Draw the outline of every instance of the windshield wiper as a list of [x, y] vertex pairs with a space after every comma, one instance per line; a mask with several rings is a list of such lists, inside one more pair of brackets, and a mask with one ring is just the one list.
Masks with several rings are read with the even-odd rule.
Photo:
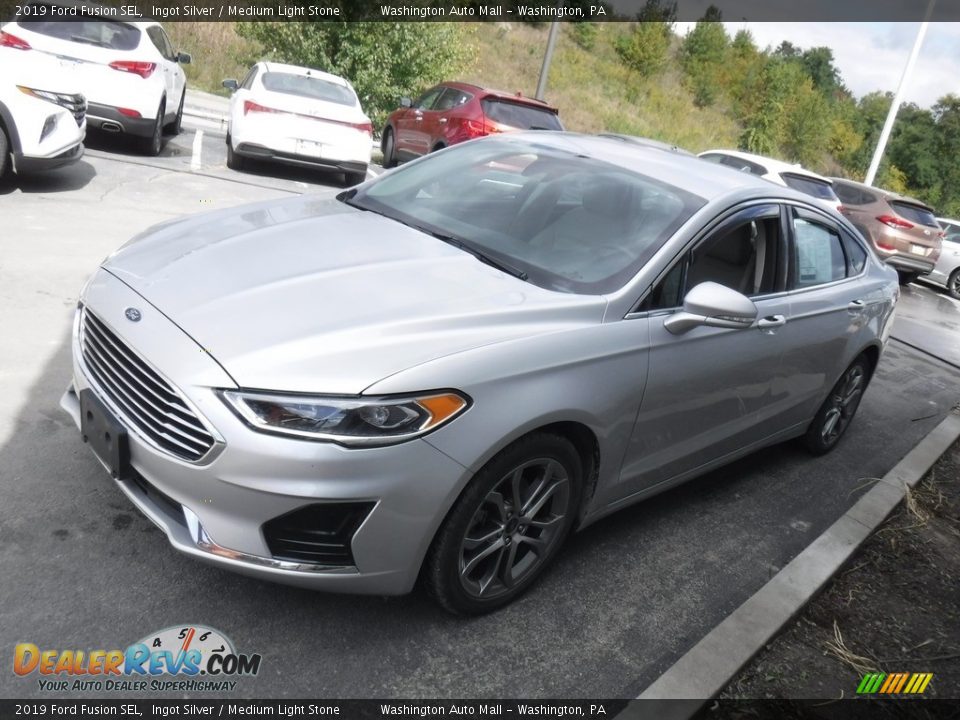
[[507, 263], [490, 256], [460, 238], [419, 225], [404, 223], [411, 227], [434, 237], [474, 256], [478, 260], [486, 264], [523, 281], [528, 280], [528, 273]]
[[403, 220], [395, 216], [356, 202], [352, 200], [358, 192], [355, 188], [341, 193], [336, 196], [338, 200], [352, 207], [377, 214], [395, 221], [436, 238], [474, 256], [478, 260], [525, 282], [528, 278], [528, 273], [505, 262], [491, 257], [461, 238], [421, 225]]

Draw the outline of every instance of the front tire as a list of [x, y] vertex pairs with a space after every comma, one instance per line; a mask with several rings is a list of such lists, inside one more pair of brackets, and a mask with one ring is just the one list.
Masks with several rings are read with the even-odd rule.
[[870, 379], [870, 371], [867, 359], [861, 355], [846, 370], [831, 390], [818, 411], [803, 439], [803, 444], [810, 453], [816, 456], [824, 455], [835, 447], [849, 426], [859, 406], [864, 391]]
[[[960, 267], [951, 273], [947, 282], [946, 287], [948, 293], [952, 298], [960, 300]], [[2, 176], [2, 172], [0, 172], [0, 176]]]
[[163, 120], [165, 112], [165, 102], [161, 101], [152, 133], [149, 137], [141, 139], [141, 148], [144, 154], [151, 157], [155, 157], [159, 155], [162, 149], [163, 139], [163, 129], [164, 125]]
[[458, 615], [473, 615], [486, 613], [508, 604], [530, 587], [555, 557], [574, 523], [583, 485], [583, 467], [576, 449], [569, 440], [552, 434], [536, 433], [520, 439], [499, 453], [480, 470], [454, 505], [435, 537], [425, 561], [424, 580], [428, 590], [446, 610]]

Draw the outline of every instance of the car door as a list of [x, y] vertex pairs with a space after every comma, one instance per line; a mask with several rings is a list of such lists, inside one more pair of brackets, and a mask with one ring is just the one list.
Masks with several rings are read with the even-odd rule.
[[810, 208], [793, 205], [787, 207], [789, 246], [788, 292], [790, 300], [787, 324], [781, 334], [784, 350], [781, 365], [781, 381], [791, 397], [786, 419], [791, 424], [805, 425], [810, 421], [829, 390], [850, 363], [871, 341], [873, 332], [868, 325], [879, 309], [873, 304], [883, 302], [871, 292], [862, 279], [867, 253], [860, 241], [830, 217]]
[[[681, 476], [757, 444], [783, 430], [787, 424], [782, 415], [788, 392], [778, 381], [783, 345], [779, 334], [785, 326], [790, 300], [785, 290], [787, 272], [784, 218], [780, 204], [770, 202], [737, 209], [720, 221], [689, 248], [653, 288], [641, 310], [650, 314], [649, 366], [646, 389], [623, 461], [619, 486], [612, 492], [623, 498]], [[733, 329], [699, 326], [675, 335], [664, 322], [681, 310], [683, 299], [691, 288], [708, 281], [718, 283], [748, 296], [756, 306], [758, 320], [748, 329]]]
[[397, 134], [397, 151], [408, 157], [426, 155], [431, 148], [429, 130], [430, 124], [435, 124], [434, 115], [432, 109], [446, 88], [442, 86], [437, 86], [423, 94], [404, 115], [403, 119], [398, 123]]

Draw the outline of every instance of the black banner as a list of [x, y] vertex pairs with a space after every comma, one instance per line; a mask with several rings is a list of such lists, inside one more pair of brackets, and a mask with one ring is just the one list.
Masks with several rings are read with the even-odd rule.
[[871, 720], [885, 718], [944, 720], [960, 717], [960, 707], [956, 700], [932, 699], [901, 700], [851, 699], [830, 701], [754, 700], [701, 701], [697, 700], [452, 700], [327, 700], [305, 699], [272, 700], [252, 699], [210, 700], [201, 699], [169, 700], [115, 699], [51, 700], [0, 700], [0, 718], [7, 720], [11, 718], [96, 718], [111, 717], [128, 719], [217, 718], [277, 717], [282, 718], [343, 718], [350, 720], [444, 718], [467, 718], [479, 720], [512, 720], [516, 718], [617, 718], [621, 720], [724, 720], [728, 719], [827, 720]]
[[335, 22], [368, 21], [401, 22], [407, 21], [582, 22], [621, 22], [658, 18], [665, 12], [678, 21], [713, 20], [782, 22], [821, 21], [864, 21], [918, 22], [927, 17], [933, 21], [960, 21], [960, 2], [951, 0], [891, 0], [808, 0], [804, 3], [793, 0], [304, 0], [105, 0], [101, 3], [84, 0], [0, 0], [0, 18], [42, 21], [78, 21], [98, 17], [117, 20], [155, 19], [164, 22], [193, 21], [284, 21]]

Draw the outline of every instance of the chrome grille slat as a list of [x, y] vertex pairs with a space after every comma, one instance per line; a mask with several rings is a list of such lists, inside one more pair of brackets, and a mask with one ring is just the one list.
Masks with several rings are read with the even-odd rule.
[[161, 450], [185, 460], [196, 461], [204, 457], [214, 446], [215, 438], [177, 390], [142, 359], [101, 320], [84, 307], [81, 317], [79, 337], [83, 359], [91, 375], [101, 390], [127, 418], [144, 437]]
[[[161, 417], [157, 417], [157, 411], [144, 406], [142, 395], [139, 402], [135, 396], [136, 390], [126, 382], [106, 365], [100, 355], [96, 353], [95, 348], [91, 348], [96, 355], [95, 362], [101, 376], [107, 376], [114, 384], [114, 389], [122, 393], [127, 405], [133, 405], [142, 417], [146, 417], [156, 424], [175, 433], [184, 440], [194, 443], [202, 448], [210, 436], [203, 432], [204, 437], [197, 438], [190, 435], [182, 429], [171, 424]], [[124, 387], [116, 384], [118, 380]]]
[[85, 331], [85, 337], [102, 350], [108, 356], [110, 362], [119, 366], [124, 372], [128, 379], [134, 382], [156, 399], [156, 401], [163, 404], [176, 411], [190, 413], [185, 405], [177, 398], [173, 401], [157, 392], [158, 389], [165, 395], [169, 394], [152, 382], [141, 373], [134, 368], [123, 366], [130, 360], [118, 355], [119, 349], [113, 341], [98, 335], [96, 329], [89, 326]]

